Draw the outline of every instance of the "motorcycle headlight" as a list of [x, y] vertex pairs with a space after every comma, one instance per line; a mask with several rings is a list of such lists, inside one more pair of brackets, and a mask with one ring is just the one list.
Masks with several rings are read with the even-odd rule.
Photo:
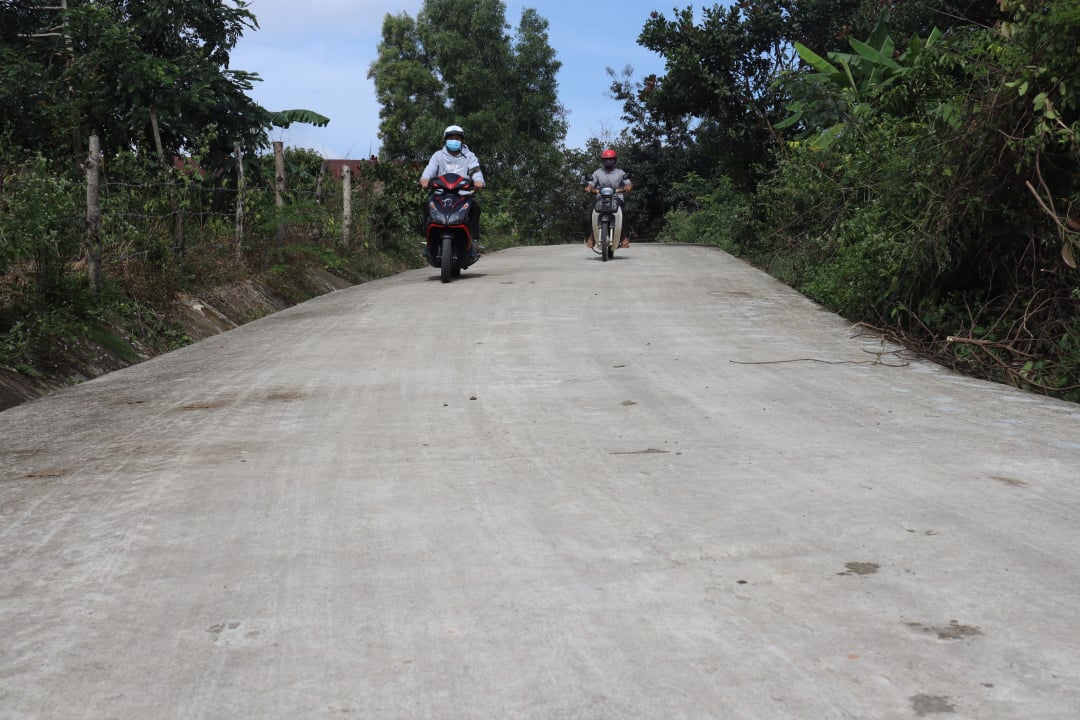
[[429, 207], [429, 216], [432, 221], [438, 224], [446, 224], [446, 217], [441, 207], [436, 203], [431, 203]]

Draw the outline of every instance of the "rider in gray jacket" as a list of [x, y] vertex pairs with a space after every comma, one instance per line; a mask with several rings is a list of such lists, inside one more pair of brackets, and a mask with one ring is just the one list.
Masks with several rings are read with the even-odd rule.
[[[449, 173], [471, 178], [476, 189], [484, 188], [485, 183], [478, 158], [463, 142], [465, 132], [459, 125], [451, 125], [444, 130], [444, 146], [432, 155], [420, 178], [420, 185], [426, 189], [433, 178]], [[480, 246], [480, 206], [474, 196], [471, 203], [469, 223], [475, 249], [479, 252]]]
[[[608, 148], [601, 153], [601, 161], [602, 167], [594, 171], [585, 188], [586, 193], [595, 193], [606, 186], [615, 190], [618, 198], [622, 201], [625, 193], [631, 192], [632, 184], [629, 174], [620, 168], [616, 167], [617, 155], [614, 149]], [[629, 248], [628, 228], [624, 226], [623, 235], [620, 239], [620, 247]], [[592, 235], [585, 241], [589, 248], [593, 247], [595, 240]], [[594, 209], [591, 227], [595, 227], [597, 214]]]

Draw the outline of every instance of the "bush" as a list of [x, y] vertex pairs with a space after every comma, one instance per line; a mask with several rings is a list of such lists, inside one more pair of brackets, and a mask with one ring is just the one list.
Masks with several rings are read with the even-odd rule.
[[685, 182], [675, 184], [674, 192], [678, 200], [678, 207], [665, 215], [665, 223], [656, 240], [660, 242], [678, 242], [717, 245], [729, 251], [734, 251], [748, 240], [748, 232], [750, 217], [750, 197], [738, 191], [733, 182], [725, 176], [709, 182], [692, 172]]
[[849, 319], [878, 321], [888, 298], [899, 290], [907, 262], [907, 248], [901, 237], [889, 232], [888, 223], [879, 206], [857, 209], [837, 225], [834, 232], [823, 238], [826, 242], [821, 261], [809, 266], [799, 287], [811, 298]]
[[62, 284], [67, 266], [77, 258], [82, 242], [85, 215], [82, 211], [82, 187], [57, 172], [41, 156], [10, 164], [0, 155], [0, 172], [2, 179], [0, 186], [0, 274], [14, 267], [20, 272], [26, 272], [33, 280], [33, 290], [40, 300], [56, 296]]

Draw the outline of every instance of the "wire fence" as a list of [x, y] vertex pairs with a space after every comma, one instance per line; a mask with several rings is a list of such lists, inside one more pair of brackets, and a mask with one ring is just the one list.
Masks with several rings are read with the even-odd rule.
[[245, 159], [213, 172], [201, 169], [191, 160], [178, 161], [170, 168], [132, 156], [103, 157], [93, 137], [80, 176], [66, 175], [43, 162], [0, 163], [0, 305], [4, 303], [5, 278], [50, 285], [75, 272], [86, 272], [94, 293], [100, 290], [104, 279], [132, 270], [133, 264], [148, 263], [157, 268], [180, 267], [186, 274], [202, 271], [209, 259], [252, 267], [277, 265], [328, 253], [359, 253], [364, 249], [388, 250], [404, 257], [418, 228], [421, 213], [414, 168], [372, 160], [348, 161], [349, 168], [318, 158], [288, 168], [296, 173], [291, 186], [285, 174], [286, 163], [270, 158]]
[[[209, 173], [190, 165], [169, 172], [168, 177], [147, 182], [108, 181], [101, 184], [99, 200], [102, 212], [101, 240], [105, 242], [110, 234], [130, 237], [131, 228], [143, 228], [142, 243], [131, 243], [118, 257], [148, 256], [160, 252], [161, 246], [167, 243], [172, 253], [181, 257], [192, 252], [220, 253], [230, 249], [237, 261], [256, 258], [298, 242], [307, 245], [333, 246], [329, 232], [350, 219], [339, 205], [348, 205], [348, 198], [339, 203], [305, 199], [298, 193], [288, 192], [281, 147], [275, 147], [278, 154], [273, 188], [260, 183], [248, 186], [242, 164], [238, 161], [232, 173]], [[346, 227], [340, 235], [344, 244], [348, 244], [351, 228]], [[87, 184], [89, 209], [92, 180], [88, 175]], [[324, 179], [320, 176], [317, 182], [321, 188]]]

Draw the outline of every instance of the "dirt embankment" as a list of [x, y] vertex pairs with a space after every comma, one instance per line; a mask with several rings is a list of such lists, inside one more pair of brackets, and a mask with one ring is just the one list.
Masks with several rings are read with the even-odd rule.
[[[291, 300], [257, 280], [248, 279], [224, 286], [209, 289], [196, 295], [182, 294], [177, 297], [169, 319], [178, 323], [193, 342], [221, 333], [295, 304], [296, 300]], [[127, 366], [132, 363], [102, 345], [91, 341], [81, 341], [79, 345], [80, 362], [53, 372], [40, 372], [36, 378], [0, 366], [0, 411]], [[348, 287], [350, 283], [323, 270], [313, 269], [306, 272], [299, 288], [292, 288], [304, 299]], [[142, 361], [153, 356], [143, 348], [135, 347]]]

